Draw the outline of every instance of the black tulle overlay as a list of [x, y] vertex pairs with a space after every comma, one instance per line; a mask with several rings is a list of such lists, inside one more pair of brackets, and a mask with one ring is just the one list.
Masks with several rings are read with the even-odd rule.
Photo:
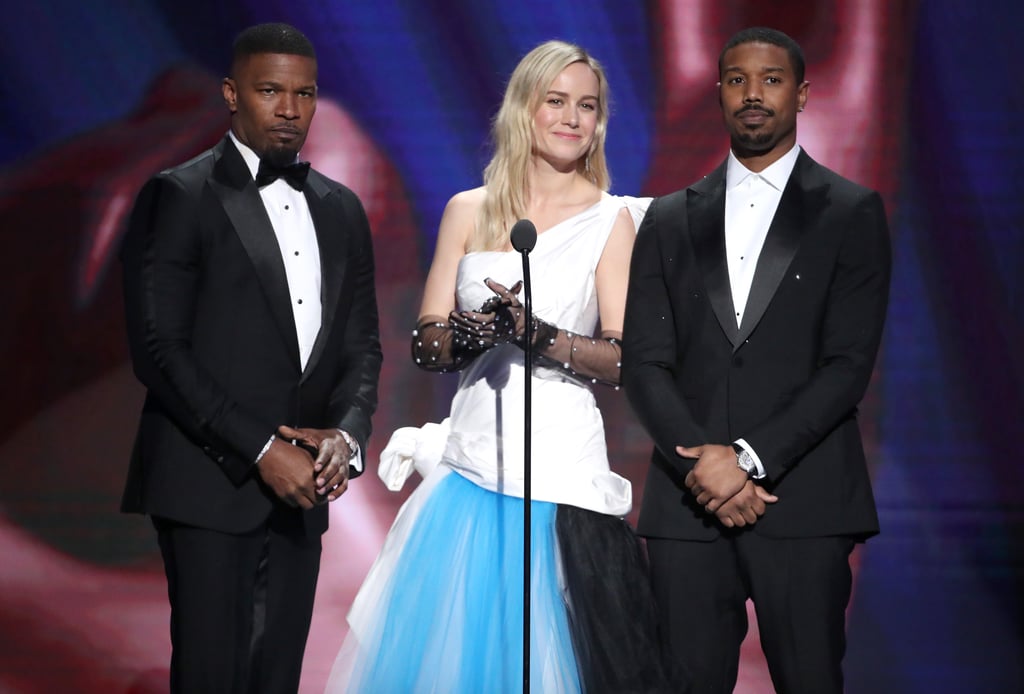
[[569, 621], [581, 679], [585, 694], [624, 694], [686, 692], [686, 678], [683, 673], [670, 669], [662, 655], [657, 636], [658, 618], [649, 581], [646, 558], [642, 545], [625, 519], [560, 504], [556, 514], [556, 529], [565, 579], [569, 594]]

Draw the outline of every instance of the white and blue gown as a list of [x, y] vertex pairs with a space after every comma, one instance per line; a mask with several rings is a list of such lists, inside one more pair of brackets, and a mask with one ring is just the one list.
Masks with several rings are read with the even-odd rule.
[[[430, 471], [401, 509], [347, 616], [350, 630], [330, 676], [328, 692], [481, 694], [522, 691], [523, 622], [524, 352], [514, 345], [502, 344], [483, 352], [462, 371], [449, 416], [442, 424], [397, 431], [382, 459], [383, 476], [395, 470], [395, 448], [404, 449], [405, 468], [396, 483], [400, 487], [412, 459]], [[641, 548], [623, 517], [632, 509], [631, 483], [609, 469], [603, 422], [588, 380], [535, 361], [532, 377], [530, 678], [533, 691], [548, 693], [610, 691], [667, 691], [653, 634], [654, 616]], [[534, 316], [577, 335], [594, 336], [599, 319], [594, 273], [619, 211], [626, 205], [638, 220], [649, 201], [605, 195], [600, 202], [540, 234], [530, 257]], [[487, 277], [509, 287], [522, 278], [521, 254], [514, 252], [473, 252], [460, 259], [456, 287], [459, 309], [474, 310], [493, 294], [483, 281]]]

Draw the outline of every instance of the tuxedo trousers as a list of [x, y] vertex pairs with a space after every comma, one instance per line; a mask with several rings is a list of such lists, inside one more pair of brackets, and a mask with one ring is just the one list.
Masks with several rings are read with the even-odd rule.
[[311, 619], [321, 552], [320, 534], [307, 535], [300, 511], [291, 509], [275, 509], [263, 525], [246, 534], [230, 534], [154, 518], [167, 578], [171, 615], [172, 655], [170, 673], [171, 693], [292, 694], [298, 690], [303, 656]]
[[779, 694], [841, 694], [843, 687], [841, 664], [846, 649], [845, 612], [850, 597], [852, 581], [849, 556], [856, 542], [849, 537], [766, 538], [748, 528], [727, 530], [712, 542], [647, 538], [655, 599], [664, 620], [663, 644], [669, 659], [683, 665], [691, 676], [692, 694], [730, 694], [737, 681], [740, 647], [748, 628], [746, 600], [753, 600], [761, 642], [775, 689]]

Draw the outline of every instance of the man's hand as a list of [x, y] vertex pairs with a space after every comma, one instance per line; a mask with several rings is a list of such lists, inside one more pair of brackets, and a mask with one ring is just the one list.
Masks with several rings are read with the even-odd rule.
[[748, 480], [747, 474], [738, 467], [736, 454], [732, 446], [711, 444], [705, 444], [692, 448], [677, 446], [675, 451], [684, 458], [697, 459], [695, 466], [687, 475], [684, 482], [699, 503], [710, 513], [716, 512], [720, 506], [741, 490]]
[[285, 439], [294, 440], [318, 452], [313, 465], [313, 471], [316, 476], [316, 492], [321, 502], [325, 496], [328, 502], [336, 500], [347, 490], [349, 475], [349, 461], [354, 455], [354, 451], [350, 448], [341, 432], [336, 429], [293, 428], [286, 426], [280, 426], [277, 434]]
[[313, 481], [314, 473], [314, 462], [312, 456], [305, 450], [277, 438], [256, 465], [259, 475], [278, 497], [291, 506], [296, 506], [306, 509], [312, 508], [318, 501]]
[[768, 503], [775, 503], [779, 498], [768, 492], [762, 487], [748, 480], [740, 491], [729, 499], [719, 507], [715, 514], [721, 523], [728, 528], [752, 525], [765, 513]]

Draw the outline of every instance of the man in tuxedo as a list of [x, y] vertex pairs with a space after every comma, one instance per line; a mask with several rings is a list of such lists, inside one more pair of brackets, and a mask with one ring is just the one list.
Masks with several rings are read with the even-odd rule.
[[264, 24], [245, 29], [235, 41], [230, 76], [223, 80], [222, 93], [231, 115], [230, 131], [216, 147], [151, 179], [138, 195], [122, 251], [127, 325], [134, 369], [147, 391], [123, 500], [123, 511], [149, 513], [156, 528], [168, 582], [172, 636], [171, 689], [176, 692], [296, 692], [311, 616], [328, 502], [340, 497], [359, 470], [376, 404], [381, 361], [370, 228], [356, 194], [297, 160], [317, 104], [317, 66], [313, 46], [301, 32], [285, 24]]
[[841, 692], [846, 610], [851, 591], [849, 556], [855, 544], [879, 530], [857, 419], [857, 406], [865, 393], [879, 346], [888, 300], [890, 249], [882, 198], [816, 163], [797, 145], [796, 122], [809, 97], [801, 48], [788, 36], [772, 29], [751, 28], [730, 38], [719, 58], [719, 100], [732, 148], [725, 162], [701, 181], [653, 202], [640, 229], [632, 260], [624, 333], [623, 381], [632, 407], [655, 442], [637, 529], [647, 540], [655, 595], [664, 613], [664, 642], [668, 655], [691, 673], [695, 692], [731, 692], [736, 682], [740, 646], [747, 629], [745, 601], [752, 598], [770, 674], [778, 692]]

